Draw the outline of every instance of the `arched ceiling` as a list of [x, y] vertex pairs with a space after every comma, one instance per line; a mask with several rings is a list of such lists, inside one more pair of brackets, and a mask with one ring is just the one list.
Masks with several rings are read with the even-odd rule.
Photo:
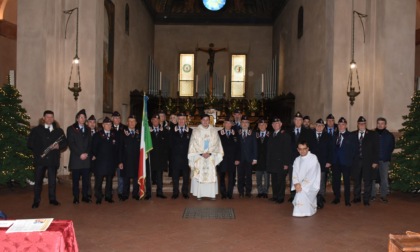
[[244, 24], [253, 24], [260, 25], [273, 24], [276, 18], [289, 0], [226, 0], [226, 5], [219, 11], [210, 11], [205, 8], [202, 0], [143, 0], [147, 7], [156, 24], [191, 24], [235, 24], [239, 25]]

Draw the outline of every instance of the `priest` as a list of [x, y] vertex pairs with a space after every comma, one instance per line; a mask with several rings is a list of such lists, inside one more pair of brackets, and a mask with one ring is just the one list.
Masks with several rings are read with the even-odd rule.
[[294, 208], [293, 212], [293, 216], [298, 217], [302, 217], [311, 216], [315, 214], [317, 210], [317, 194], [320, 188], [320, 166], [317, 157], [309, 151], [309, 148], [307, 142], [303, 140], [298, 143], [297, 149], [300, 155], [300, 156], [296, 158], [293, 165], [292, 186], [292, 190], [296, 190], [296, 194], [293, 201]]
[[218, 133], [217, 129], [210, 125], [210, 116], [206, 114], [201, 117], [201, 124], [193, 131], [189, 145], [188, 156], [189, 164], [191, 171], [191, 192], [199, 201], [203, 197], [207, 197], [214, 200], [218, 192], [216, 166], [222, 161], [224, 153]]

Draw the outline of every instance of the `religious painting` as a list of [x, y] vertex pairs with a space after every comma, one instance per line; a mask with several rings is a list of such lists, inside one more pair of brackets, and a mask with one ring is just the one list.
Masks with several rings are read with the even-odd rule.
[[[194, 54], [180, 54], [180, 64], [178, 85], [177, 89], [179, 92], [180, 96], [185, 97], [189, 97], [194, 96]], [[197, 84], [196, 87], [197, 89]]]
[[114, 49], [114, 24], [115, 8], [113, 3], [109, 0], [104, 0], [104, 29], [103, 52], [103, 113], [113, 113], [113, 83]]
[[245, 87], [246, 59], [246, 55], [244, 54], [237, 54], [231, 56], [231, 97], [244, 97], [245, 91]]

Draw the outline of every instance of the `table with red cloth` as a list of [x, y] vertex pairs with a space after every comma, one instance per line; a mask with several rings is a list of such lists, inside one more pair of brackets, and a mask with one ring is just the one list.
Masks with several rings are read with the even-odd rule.
[[55, 251], [64, 251], [75, 252], [79, 251], [72, 221], [66, 220], [54, 220], [46, 231], [32, 232], [6, 233], [7, 228], [0, 228], [0, 251], [44, 251], [48, 252]]

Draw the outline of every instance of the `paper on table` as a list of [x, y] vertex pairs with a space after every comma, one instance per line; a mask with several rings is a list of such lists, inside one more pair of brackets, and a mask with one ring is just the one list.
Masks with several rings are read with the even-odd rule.
[[11, 226], [14, 222], [15, 221], [7, 220], [1, 220], [0, 223], [0, 228], [7, 228]]
[[23, 232], [29, 232], [44, 231], [48, 229], [53, 220], [53, 218], [46, 218], [42, 219], [25, 219], [15, 220], [13, 225], [6, 231], [6, 233]]

